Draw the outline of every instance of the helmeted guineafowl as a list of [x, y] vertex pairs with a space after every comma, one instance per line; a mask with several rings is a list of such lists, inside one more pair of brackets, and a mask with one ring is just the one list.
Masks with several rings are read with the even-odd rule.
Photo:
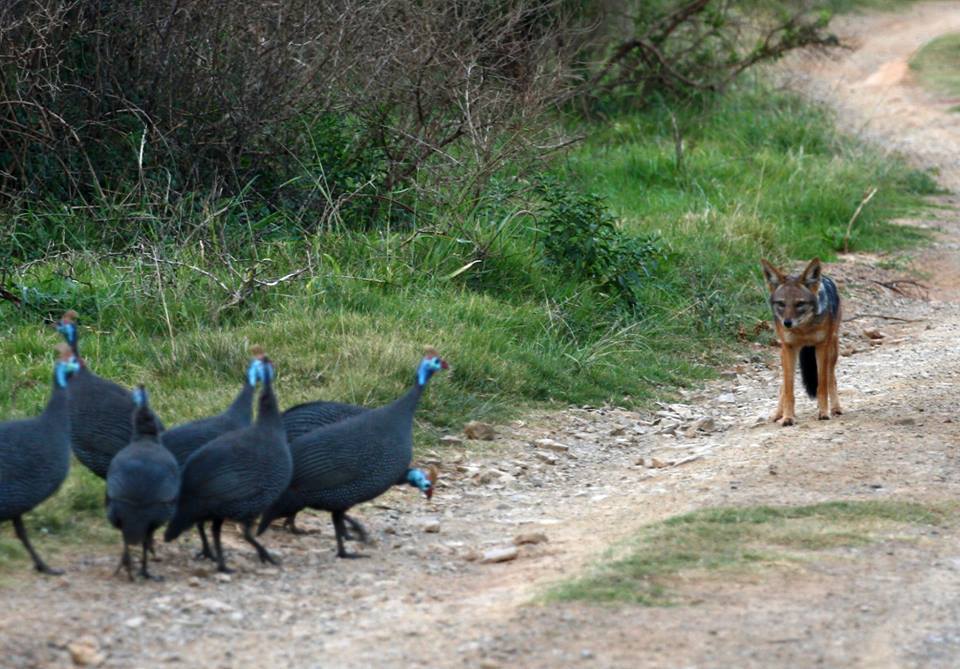
[[[394, 485], [406, 483], [418, 487], [430, 497], [436, 475], [428, 476], [418, 469], [410, 469], [413, 451], [413, 427], [414, 413], [423, 390], [432, 374], [449, 366], [433, 349], [427, 349], [417, 369], [415, 382], [409, 391], [392, 403], [307, 433], [292, 442], [290, 448], [294, 464], [294, 474], [290, 485], [263, 515], [257, 532], [262, 533], [274, 519], [288, 516], [308, 507], [331, 512], [337, 541], [337, 556], [342, 557], [357, 557], [344, 550], [346, 511], [358, 504], [375, 498]], [[361, 535], [365, 534], [362, 527], [354, 527]]]
[[[284, 411], [282, 416], [288, 444], [304, 434], [320, 427], [332, 424], [370, 410], [366, 407], [345, 403], [329, 401], [312, 401], [291, 407]], [[307, 534], [296, 526], [296, 512], [286, 517], [284, 524], [293, 534]], [[353, 519], [348, 517], [347, 522], [354, 528], [361, 527]]]
[[30, 555], [37, 570], [49, 574], [58, 574], [63, 572], [51, 568], [42, 560], [30, 543], [21, 517], [56, 492], [68, 474], [70, 458], [70, 435], [68, 393], [68, 379], [80, 370], [69, 346], [61, 344], [57, 347], [58, 357], [54, 367], [53, 390], [43, 413], [33, 418], [0, 423], [0, 521], [12, 520], [17, 536]]
[[142, 385], [132, 393], [137, 407], [132, 416], [132, 442], [115, 455], [109, 466], [106, 481], [107, 516], [112, 525], [122, 532], [124, 548], [119, 569], [125, 568], [130, 581], [134, 580], [131, 557], [129, 551], [130, 545], [141, 544], [142, 553], [140, 574], [145, 578], [154, 578], [147, 570], [147, 552], [152, 546], [154, 532], [173, 516], [180, 483], [180, 471], [176, 459], [160, 442], [156, 418], [149, 406], [145, 390]]
[[292, 464], [272, 383], [274, 369], [268, 359], [263, 358], [263, 387], [260, 397], [256, 422], [250, 427], [228, 433], [211, 441], [193, 453], [183, 467], [180, 496], [176, 513], [163, 536], [169, 542], [198, 522], [212, 521], [213, 542], [219, 571], [230, 572], [225, 563], [220, 537], [222, 524], [227, 519], [239, 521], [243, 527], [243, 536], [256, 550], [261, 561], [275, 563], [274, 559], [252, 534], [252, 523], [288, 486], [292, 473]]
[[[116, 453], [131, 442], [131, 416], [135, 408], [130, 392], [117, 384], [97, 376], [86, 365], [78, 349], [77, 313], [69, 309], [56, 326], [70, 346], [81, 368], [69, 385], [71, 429], [71, 447], [78, 460], [100, 478], [105, 478], [111, 460]], [[162, 432], [163, 426], [158, 420], [158, 427]]]
[[[264, 354], [261, 347], [255, 345], [251, 350], [252, 358], [247, 368], [246, 379], [242, 388], [230, 406], [223, 412], [214, 416], [195, 420], [169, 429], [161, 435], [161, 442], [175, 457], [178, 463], [182, 467], [190, 455], [200, 447], [218, 437], [229, 432], [247, 427], [252, 423], [252, 401], [257, 383], [261, 381]], [[210, 548], [203, 525], [202, 521], [196, 525], [203, 546], [197, 557], [216, 559]]]

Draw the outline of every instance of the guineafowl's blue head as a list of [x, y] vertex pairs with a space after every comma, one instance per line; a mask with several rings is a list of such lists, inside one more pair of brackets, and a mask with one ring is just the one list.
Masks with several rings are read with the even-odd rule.
[[424, 356], [418, 367], [417, 374], [417, 382], [421, 387], [425, 386], [434, 373], [443, 369], [448, 369], [449, 365], [438, 353], [434, 348], [427, 347], [424, 352]]
[[138, 407], [143, 407], [148, 405], [148, 396], [144, 386], [141, 384], [132, 391], [132, 397], [134, 404]]
[[438, 469], [431, 465], [426, 473], [423, 469], [412, 468], [407, 471], [406, 480], [412, 486], [416, 487], [423, 492], [428, 499], [432, 498], [438, 476]]
[[69, 377], [80, 369], [72, 350], [69, 345], [62, 343], [56, 347], [58, 357], [54, 369], [56, 382], [59, 387], [66, 388]]
[[76, 322], [78, 315], [76, 311], [72, 310], [68, 310], [58, 322], [56, 326], [58, 331], [75, 354], [77, 353], [78, 337], [78, 332]]
[[252, 346], [250, 351], [252, 358], [247, 369], [247, 378], [249, 386], [255, 386], [260, 382], [264, 380], [264, 366], [265, 354], [262, 348], [258, 346]]

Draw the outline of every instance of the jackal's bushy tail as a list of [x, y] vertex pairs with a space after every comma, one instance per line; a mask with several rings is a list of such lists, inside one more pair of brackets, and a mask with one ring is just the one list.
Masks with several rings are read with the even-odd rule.
[[814, 346], [807, 346], [801, 348], [799, 355], [801, 376], [806, 392], [810, 398], [816, 398], [818, 386], [818, 378], [816, 354]]

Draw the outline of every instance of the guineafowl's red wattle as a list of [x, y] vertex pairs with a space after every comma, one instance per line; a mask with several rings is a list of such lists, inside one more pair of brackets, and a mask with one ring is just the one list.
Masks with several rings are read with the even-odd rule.
[[244, 537], [256, 550], [262, 562], [274, 562], [273, 558], [252, 536], [252, 523], [279, 495], [288, 485], [292, 472], [292, 464], [272, 383], [272, 368], [266, 359], [257, 420], [252, 426], [225, 434], [204, 445], [190, 456], [183, 467], [180, 495], [176, 512], [163, 537], [168, 542], [198, 522], [212, 521], [214, 549], [220, 571], [228, 571], [220, 544], [220, 530], [225, 519], [240, 521], [244, 529]]
[[80, 367], [73, 361], [70, 348], [58, 349], [61, 357], [55, 365], [53, 388], [44, 412], [35, 418], [0, 423], [0, 521], [9, 520], [13, 522], [17, 536], [29, 553], [37, 570], [44, 573], [56, 574], [61, 572], [51, 569], [39, 556], [30, 543], [21, 516], [31, 510], [56, 492], [68, 474], [70, 457], [70, 434], [68, 394], [68, 377], [75, 376]]
[[148, 404], [142, 385], [135, 393], [135, 401], [138, 405], [133, 415], [132, 442], [119, 451], [110, 463], [106, 479], [107, 489], [107, 517], [113, 526], [121, 530], [124, 546], [121, 567], [126, 568], [129, 578], [133, 580], [132, 564], [129, 552], [129, 545], [142, 545], [141, 576], [151, 578], [147, 568], [147, 553], [152, 545], [154, 532], [173, 517], [180, 483], [180, 469], [173, 455], [161, 445], [156, 418]]
[[380, 495], [394, 485], [405, 483], [413, 453], [413, 420], [418, 401], [431, 375], [437, 370], [446, 368], [446, 363], [433, 352], [421, 361], [413, 387], [395, 402], [311, 431], [294, 440], [290, 445], [294, 471], [290, 486], [263, 515], [258, 531], [262, 533], [274, 519], [290, 516], [307, 507], [332, 512], [340, 557], [349, 557], [342, 544], [346, 534], [345, 514], [351, 507]]

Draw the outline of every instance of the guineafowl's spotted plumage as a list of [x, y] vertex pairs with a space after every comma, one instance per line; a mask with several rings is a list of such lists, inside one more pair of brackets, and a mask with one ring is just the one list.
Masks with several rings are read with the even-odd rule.
[[[183, 424], [165, 431], [161, 437], [162, 444], [173, 454], [181, 468], [192, 453], [207, 443], [224, 434], [250, 426], [252, 419], [252, 402], [256, 386], [261, 379], [263, 360], [263, 351], [256, 346], [251, 352], [254, 357], [248, 365], [246, 378], [243, 387], [229, 407], [222, 413]], [[198, 533], [201, 539], [202, 547], [197, 557], [215, 560], [216, 558], [210, 548], [203, 522], [197, 524]]]
[[191, 454], [203, 445], [224, 434], [250, 426], [252, 419], [252, 402], [257, 382], [261, 379], [259, 370], [262, 363], [262, 354], [256, 354], [247, 369], [247, 377], [242, 388], [228, 408], [219, 414], [182, 424], [165, 431], [161, 437], [161, 442], [175, 457], [178, 463], [182, 466]]
[[33, 418], [0, 423], [0, 521], [12, 520], [17, 535], [31, 556], [37, 570], [46, 573], [61, 573], [47, 566], [31, 546], [22, 522], [22, 516], [56, 492], [68, 474], [70, 454], [70, 438], [68, 392], [68, 377], [75, 376], [79, 368], [68, 347], [59, 348], [60, 358], [55, 365], [53, 390], [43, 413]]
[[263, 532], [272, 520], [290, 515], [308, 507], [332, 512], [340, 557], [350, 556], [343, 548], [345, 512], [355, 505], [375, 498], [396, 484], [406, 483], [413, 452], [413, 423], [416, 406], [430, 376], [447, 364], [432, 351], [421, 361], [414, 385], [406, 394], [391, 404], [364, 412], [331, 425], [319, 428], [301, 436], [289, 445], [294, 465], [294, 475], [289, 487], [263, 515], [258, 531]]
[[214, 547], [220, 571], [227, 571], [220, 542], [220, 529], [225, 519], [238, 520], [243, 526], [245, 539], [255, 547], [261, 560], [273, 562], [272, 556], [254, 539], [251, 531], [253, 522], [279, 495], [288, 486], [292, 472], [292, 464], [272, 383], [272, 366], [264, 359], [263, 389], [260, 395], [257, 420], [252, 426], [223, 435], [201, 447], [190, 456], [183, 467], [180, 496], [176, 513], [163, 536], [169, 542], [196, 523], [212, 520]]
[[126, 568], [129, 579], [134, 579], [128, 546], [140, 544], [142, 548], [141, 575], [146, 578], [152, 578], [147, 569], [147, 553], [152, 545], [154, 532], [173, 516], [180, 483], [179, 465], [173, 455], [160, 444], [157, 421], [147, 402], [142, 386], [137, 392], [138, 406], [133, 415], [132, 442], [116, 454], [110, 463], [106, 479], [107, 491], [107, 516], [112, 525], [122, 532], [124, 547], [120, 568]]
[[[297, 405], [284, 411], [282, 416], [288, 444], [303, 435], [315, 429], [340, 421], [370, 410], [366, 407], [345, 403], [326, 401], [314, 401]], [[293, 534], [305, 534], [296, 527], [296, 513], [292, 513], [286, 516], [285, 525]], [[362, 526], [355, 520], [348, 518], [348, 522], [360, 538], [366, 538], [366, 533]]]
[[288, 441], [292, 443], [297, 438], [315, 429], [341, 421], [369, 410], [368, 408], [351, 404], [328, 401], [315, 401], [301, 404], [289, 408], [283, 412], [283, 422]]
[[[69, 385], [69, 401], [71, 432], [71, 447], [78, 460], [100, 478], [105, 478], [112, 458], [130, 442], [132, 433], [130, 418], [135, 408], [130, 392], [117, 384], [100, 377], [88, 369], [79, 353], [76, 313], [71, 310], [66, 313], [58, 325], [58, 329], [72, 349], [81, 368]], [[163, 426], [158, 420], [158, 427], [162, 432]]]

